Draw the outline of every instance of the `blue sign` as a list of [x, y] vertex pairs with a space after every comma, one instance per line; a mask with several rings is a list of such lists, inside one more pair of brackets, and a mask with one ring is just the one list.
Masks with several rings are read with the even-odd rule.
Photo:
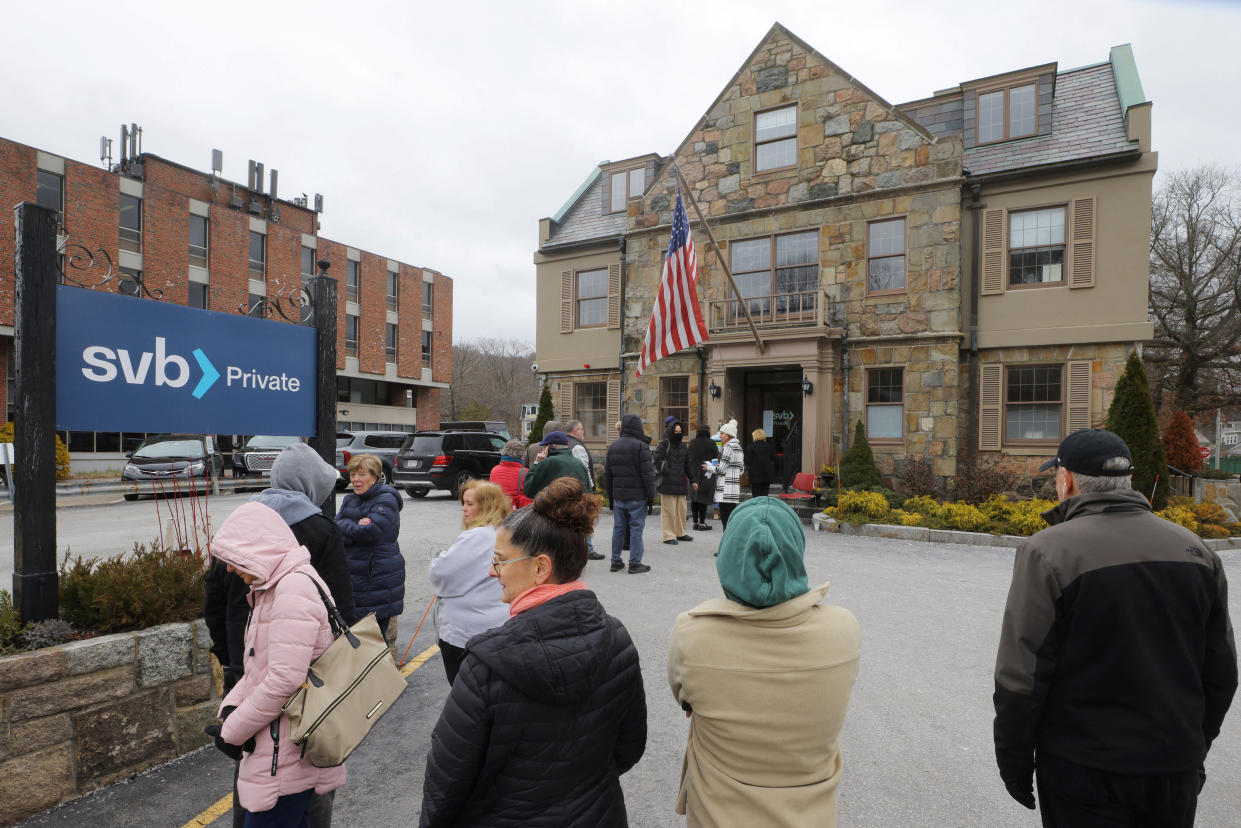
[[313, 328], [61, 285], [57, 289], [56, 383], [58, 428], [68, 430], [292, 435], [305, 436], [315, 434], [316, 334]]

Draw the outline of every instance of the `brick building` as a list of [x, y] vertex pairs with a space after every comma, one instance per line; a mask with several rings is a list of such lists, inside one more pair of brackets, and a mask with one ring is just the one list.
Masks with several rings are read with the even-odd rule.
[[[796, 458], [790, 471], [813, 471], [837, 458], [861, 419], [882, 472], [898, 476], [911, 458], [927, 460], [941, 480], [955, 475], [962, 454], [978, 452], [1029, 474], [1070, 430], [1101, 423], [1128, 352], [1153, 333], [1146, 314], [1151, 188], [1157, 157], [1150, 147], [1150, 112], [1129, 46], [1113, 48], [1106, 62], [1066, 71], [1052, 63], [970, 80], [921, 100], [893, 105], [777, 23], [667, 156], [655, 153], [598, 165], [558, 213], [538, 223], [536, 360], [552, 386], [558, 416], [583, 419], [597, 447], [609, 440], [620, 411], [639, 413], [653, 433], [668, 415], [711, 427], [736, 416], [744, 443], [757, 427]], [[662, 269], [678, 182], [677, 168], [711, 225], [718, 253], [687, 203], [700, 266], [698, 292], [710, 339], [699, 348], [676, 354], [633, 376]], [[721, 254], [738, 284], [739, 297], [726, 281]], [[762, 346], [753, 337], [742, 308], [754, 316]]]
[[[96, 288], [217, 311], [263, 314], [262, 302], [288, 295], [326, 259], [339, 290], [337, 425], [342, 428], [408, 430], [439, 427], [440, 391], [451, 379], [452, 279], [430, 268], [407, 264], [319, 236], [319, 214], [304, 202], [281, 199], [264, 192], [261, 174], [250, 188], [144, 152], [107, 170], [0, 138], [0, 203], [37, 202], [61, 211], [70, 243], [107, 252], [120, 276]], [[2, 403], [8, 420], [13, 419], [14, 213], [0, 211], [0, 359]], [[78, 464], [114, 466], [137, 435], [99, 432], [61, 432]]]

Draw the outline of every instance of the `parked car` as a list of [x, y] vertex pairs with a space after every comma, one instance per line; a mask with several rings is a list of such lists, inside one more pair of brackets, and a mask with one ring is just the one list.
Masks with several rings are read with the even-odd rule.
[[245, 440], [241, 447], [233, 451], [233, 478], [256, 476], [267, 477], [276, 458], [285, 447], [300, 442], [301, 437], [289, 436], [254, 435]]
[[439, 431], [484, 431], [499, 434], [507, 440], [512, 439], [507, 423], [503, 421], [441, 421]]
[[492, 468], [500, 462], [501, 452], [508, 439], [500, 433], [468, 430], [456, 431], [436, 430], [416, 432], [408, 437], [398, 454], [395, 475], [396, 485], [405, 489], [410, 496], [416, 498], [424, 497], [433, 489], [448, 490], [455, 499], [461, 489], [472, 478], [488, 479]]
[[204, 492], [210, 487], [211, 481], [223, 475], [224, 461], [212, 435], [164, 434], [149, 437], [140, 443], [136, 449], [128, 454], [121, 480], [122, 483], [139, 483], [139, 491], [124, 493], [125, 500], [135, 501], [141, 494], [151, 492], [167, 494], [187, 491]]
[[343, 489], [348, 485], [348, 474], [347, 465], [354, 454], [374, 454], [380, 459], [383, 470], [383, 483], [393, 483], [393, 470], [398, 451], [409, 436], [409, 432], [385, 431], [338, 431], [337, 436], [336, 467], [341, 476], [336, 488]]

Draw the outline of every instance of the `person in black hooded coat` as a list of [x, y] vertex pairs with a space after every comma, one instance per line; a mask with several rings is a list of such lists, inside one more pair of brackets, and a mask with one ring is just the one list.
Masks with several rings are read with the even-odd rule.
[[710, 429], [704, 425], [698, 428], [688, 447], [688, 462], [693, 482], [698, 484], [692, 495], [690, 504], [693, 528], [698, 531], [708, 531], [713, 528], [708, 522], [714, 500], [716, 486], [714, 474], [708, 474], [703, 465], [719, 457], [719, 450], [711, 436]]
[[638, 654], [624, 625], [606, 613], [596, 597], [579, 578], [587, 560], [586, 538], [598, 515], [600, 499], [583, 492], [579, 480], [561, 477], [539, 493], [531, 506], [511, 513], [497, 531], [495, 560], [490, 571], [499, 581], [512, 616], [505, 624], [476, 636], [467, 643], [457, 678], [434, 729], [426, 764], [420, 826], [471, 826], [539, 828], [616, 828], [629, 824], [619, 778], [641, 759], [647, 739], [646, 705]]
[[686, 507], [687, 495], [693, 491], [694, 486], [688, 460], [688, 447], [684, 439], [684, 426], [679, 420], [673, 419], [668, 424], [664, 438], [655, 449], [653, 459], [657, 476], [657, 490], [661, 496], [661, 526], [663, 543], [671, 544], [694, 539], [686, 533]]

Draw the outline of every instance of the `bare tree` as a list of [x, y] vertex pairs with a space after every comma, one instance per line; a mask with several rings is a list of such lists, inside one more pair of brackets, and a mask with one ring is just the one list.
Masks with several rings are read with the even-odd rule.
[[[482, 338], [453, 345], [454, 370], [451, 386], [442, 397], [442, 419], [503, 419], [512, 433], [519, 434], [522, 403], [534, 403], [538, 398], [539, 388], [530, 367], [534, 357], [534, 350], [528, 342], [495, 338]], [[488, 416], [466, 416], [484, 413]]]
[[1218, 406], [1241, 404], [1241, 298], [1241, 182], [1236, 173], [1213, 165], [1173, 173], [1156, 194], [1152, 208], [1150, 311], [1155, 323], [1154, 339], [1144, 356], [1156, 392], [1156, 405], [1161, 404], [1165, 394], [1171, 394], [1176, 408], [1194, 413]]

